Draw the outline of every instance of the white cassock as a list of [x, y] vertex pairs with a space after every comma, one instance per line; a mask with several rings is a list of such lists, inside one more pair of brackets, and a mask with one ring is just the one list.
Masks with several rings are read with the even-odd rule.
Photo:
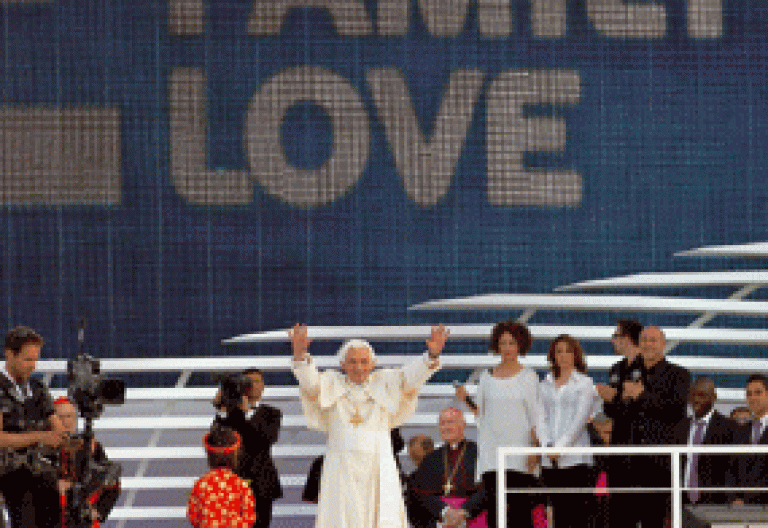
[[[418, 393], [422, 385], [440, 366], [430, 370], [426, 353], [399, 369], [374, 370], [365, 383], [360, 385], [349, 382], [344, 374], [336, 371], [318, 372], [311, 359], [293, 363], [292, 370], [300, 384], [300, 397], [309, 428], [328, 432], [328, 444], [322, 469], [316, 528], [408, 528], [400, 480], [391, 445], [391, 429], [404, 423], [415, 413]], [[351, 422], [359, 420], [357, 427]]]

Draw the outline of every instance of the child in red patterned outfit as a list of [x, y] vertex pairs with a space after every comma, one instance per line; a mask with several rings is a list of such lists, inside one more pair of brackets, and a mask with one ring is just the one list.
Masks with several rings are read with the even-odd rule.
[[189, 497], [187, 518], [195, 528], [250, 528], [256, 519], [254, 497], [248, 483], [233, 472], [237, 465], [241, 444], [240, 434], [227, 427], [215, 427], [203, 438], [211, 471], [197, 480]]

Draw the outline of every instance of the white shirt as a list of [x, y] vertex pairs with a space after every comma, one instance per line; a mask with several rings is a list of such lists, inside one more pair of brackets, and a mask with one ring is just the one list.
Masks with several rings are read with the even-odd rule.
[[[538, 432], [542, 415], [539, 394], [539, 378], [532, 369], [525, 367], [515, 375], [501, 378], [494, 377], [486, 370], [480, 376], [477, 393], [478, 455], [476, 474], [478, 480], [484, 472], [497, 470], [497, 447], [532, 447], [531, 429], [535, 427]], [[506, 457], [506, 468], [527, 473], [526, 456], [518, 455]]]
[[[697, 419], [693, 416], [691, 416], [691, 425], [687, 441], [687, 445], [690, 446], [694, 445], [693, 441], [696, 430], [698, 426], [703, 421], [705, 425], [702, 434], [701, 441], [703, 442], [712, 417], [714, 413], [714, 409], [712, 409], [704, 417]], [[692, 453], [686, 453], [686, 457], [687, 463], [686, 470], [684, 473], [684, 487], [689, 487], [690, 477], [690, 471], [691, 457]]]
[[[246, 420], [250, 420], [253, 416], [255, 412], [262, 403], [260, 399], [251, 406], [248, 410], [244, 412], [245, 418]], [[224, 410], [220, 410], [216, 413], [220, 418], [224, 419], [227, 417], [228, 413]]]
[[[762, 436], [768, 423], [768, 412], [759, 419], [760, 425], [760, 431], [758, 435], [758, 441]], [[753, 422], [750, 422], [750, 443], [754, 442], [752, 435], [752, 431], [751, 427]]]
[[[559, 387], [556, 386], [553, 374], [549, 373], [540, 385], [540, 393], [543, 416], [544, 428], [539, 438], [541, 444], [545, 446], [550, 445], [554, 447], [588, 447], [590, 443], [587, 424], [594, 408], [595, 402], [599, 398], [592, 379], [584, 374], [574, 370], [564, 384]], [[558, 467], [569, 467], [579, 464], [593, 464], [593, 454], [562, 455], [558, 461]], [[551, 466], [551, 460], [545, 455], [541, 460], [544, 467]]]
[[253, 417], [254, 414], [261, 404], [261, 400], [259, 400], [252, 404], [250, 408], [245, 414], [246, 419], [249, 420]]

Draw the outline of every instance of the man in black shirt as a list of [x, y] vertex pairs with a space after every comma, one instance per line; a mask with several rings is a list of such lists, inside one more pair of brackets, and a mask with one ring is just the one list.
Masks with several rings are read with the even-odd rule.
[[30, 377], [34, 371], [44, 342], [41, 336], [29, 327], [16, 327], [7, 333], [4, 345], [5, 365], [0, 372], [0, 411], [2, 415], [2, 426], [0, 432], [0, 448], [4, 463], [0, 470], [0, 492], [4, 497], [13, 528], [43, 528], [59, 526], [61, 521], [59, 498], [55, 475], [34, 474], [28, 466], [15, 463], [25, 451], [40, 444], [51, 447], [58, 447], [65, 437], [63, 427], [54, 414], [53, 404], [47, 387], [41, 382]]
[[616, 354], [622, 356], [621, 360], [613, 365], [610, 370], [608, 384], [596, 384], [597, 392], [603, 400], [605, 414], [612, 419], [613, 425], [611, 441], [615, 445], [622, 445], [629, 444], [633, 418], [627, 407], [623, 392], [625, 381], [638, 381], [642, 374], [642, 360], [640, 355], [639, 340], [643, 328], [637, 320], [617, 320], [617, 326], [611, 340]]
[[[640, 353], [642, 360], [642, 378], [637, 381], [624, 381], [623, 393], [627, 414], [634, 416], [630, 433], [630, 443], [634, 445], [669, 445], [675, 442], [674, 428], [685, 416], [691, 376], [688, 371], [667, 361], [665, 357], [666, 339], [660, 328], [646, 326], [640, 334]], [[637, 484], [643, 487], [669, 487], [671, 480], [669, 455], [639, 456], [632, 459], [630, 473]], [[670, 493], [649, 493], [634, 497], [638, 505], [636, 509], [643, 528], [661, 528], [669, 515]]]
[[[634, 416], [624, 395], [624, 381], [638, 381], [642, 375], [642, 359], [640, 355], [639, 340], [643, 326], [635, 320], [617, 320], [617, 325], [611, 340], [615, 353], [623, 358], [610, 368], [608, 383], [595, 385], [599, 395], [603, 400], [603, 407], [606, 415], [612, 422], [611, 445], [630, 445], [632, 427]], [[637, 513], [639, 506], [633, 493], [611, 493], [605, 515], [611, 519], [613, 526], [620, 528], [635, 528]], [[612, 472], [608, 487], [630, 487], [638, 485], [631, 472], [625, 470], [630, 466], [633, 457], [622, 455], [606, 455], [603, 461], [604, 466], [626, 469]]]
[[242, 454], [238, 475], [249, 481], [255, 498], [257, 519], [254, 528], [267, 528], [271, 522], [273, 502], [282, 496], [282, 489], [274, 462], [271, 455], [271, 448], [278, 438], [282, 415], [281, 410], [261, 402], [261, 398], [265, 385], [263, 373], [257, 369], [249, 369], [242, 374], [251, 380], [251, 385], [245, 393], [239, 406], [235, 408], [220, 410], [215, 422], [233, 429], [239, 433], [242, 439]]

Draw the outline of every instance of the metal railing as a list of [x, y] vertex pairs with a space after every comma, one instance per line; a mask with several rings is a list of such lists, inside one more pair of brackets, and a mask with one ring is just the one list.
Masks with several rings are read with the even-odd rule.
[[[671, 482], [669, 487], [634, 487], [630, 489], [608, 487], [603, 489], [608, 492], [669, 491], [672, 495], [671, 508], [671, 528], [682, 528], [682, 491], [697, 490], [704, 492], [721, 491], [761, 491], [768, 492], [768, 488], [740, 487], [702, 487], [694, 488], [681, 485], [681, 456], [689, 453], [731, 455], [768, 454], [768, 445], [724, 445], [720, 446], [704, 445], [682, 445], [632, 446], [624, 445], [620, 446], [594, 447], [502, 447], [497, 449], [497, 468], [506, 468], [505, 459], [509, 456], [558, 454], [563, 455], [591, 454], [619, 456], [634, 455], [668, 455], [672, 458], [670, 472]], [[507, 515], [505, 504], [506, 492], [528, 493], [553, 492], [545, 490], [515, 489], [506, 487], [506, 471], [500, 469], [497, 473], [497, 489], [506, 491], [496, 495], [498, 527], [506, 527]], [[571, 488], [566, 492], [581, 493], [594, 493], [595, 487], [581, 490]]]
[[[106, 432], [153, 431], [144, 446], [106, 445], [107, 455], [122, 463], [137, 464], [137, 468], [126, 474], [132, 484], [125, 489], [125, 501], [111, 516], [121, 525], [128, 519], [158, 519], [183, 518], [183, 508], [172, 504], [156, 509], [135, 506], [137, 492], [149, 486], [158, 486], [162, 481], [147, 474], [148, 464], [177, 460], [204, 460], [204, 453], [200, 444], [159, 447], [156, 439], [161, 432], [205, 430], [210, 426], [211, 415], [195, 416], [173, 412], [172, 403], [210, 400], [216, 391], [216, 387], [187, 387], [191, 372], [209, 372], [217, 370], [237, 370], [250, 366], [263, 366], [269, 371], [288, 371], [291, 358], [283, 356], [244, 356], [228, 358], [206, 358], [205, 362], [196, 358], [173, 358], [104, 360], [102, 370], [107, 373], [141, 371], [145, 369], [180, 373], [174, 388], [128, 388], [127, 398], [128, 402], [155, 401], [157, 405], [150, 415], [146, 409], [134, 416], [105, 416], [95, 423], [97, 434]], [[768, 359], [676, 356], [671, 360], [699, 373], [712, 372], [731, 375], [741, 375], [768, 371]], [[273, 456], [285, 459], [312, 458], [324, 452], [323, 445], [310, 445], [294, 440], [288, 435], [305, 429], [306, 421], [301, 413], [288, 413], [283, 417], [284, 435], [273, 449]], [[481, 354], [446, 354], [443, 359], [444, 368], [488, 367], [498, 362], [497, 358]], [[281, 401], [294, 402], [298, 400], [298, 386], [266, 387], [263, 399], [268, 402]], [[423, 389], [421, 398], [451, 400], [456, 389], [446, 383], [429, 383]], [[604, 371], [621, 358], [617, 356], [590, 356], [586, 358], [591, 372]], [[437, 423], [437, 412], [419, 412], [409, 423], [413, 428], [433, 428]], [[744, 389], [720, 389], [718, 395], [719, 402], [731, 404], [743, 401]], [[314, 511], [309, 505], [297, 504], [275, 509], [275, 516], [303, 514], [312, 515]], [[39, 362], [40, 372], [51, 375], [64, 372], [65, 362], [53, 360]], [[525, 364], [536, 369], [547, 368], [547, 361], [543, 355], [529, 355], [522, 359]], [[414, 356], [380, 356], [382, 366], [395, 367]], [[335, 357], [315, 357], [317, 363], [326, 368], [337, 364]], [[476, 426], [471, 414], [468, 419], [470, 429]], [[169, 484], [180, 475], [168, 475]], [[55, 395], [64, 394], [63, 389], [53, 389]], [[166, 415], [161, 418], [158, 412], [164, 410]], [[474, 387], [469, 387], [469, 392], [474, 394]]]

